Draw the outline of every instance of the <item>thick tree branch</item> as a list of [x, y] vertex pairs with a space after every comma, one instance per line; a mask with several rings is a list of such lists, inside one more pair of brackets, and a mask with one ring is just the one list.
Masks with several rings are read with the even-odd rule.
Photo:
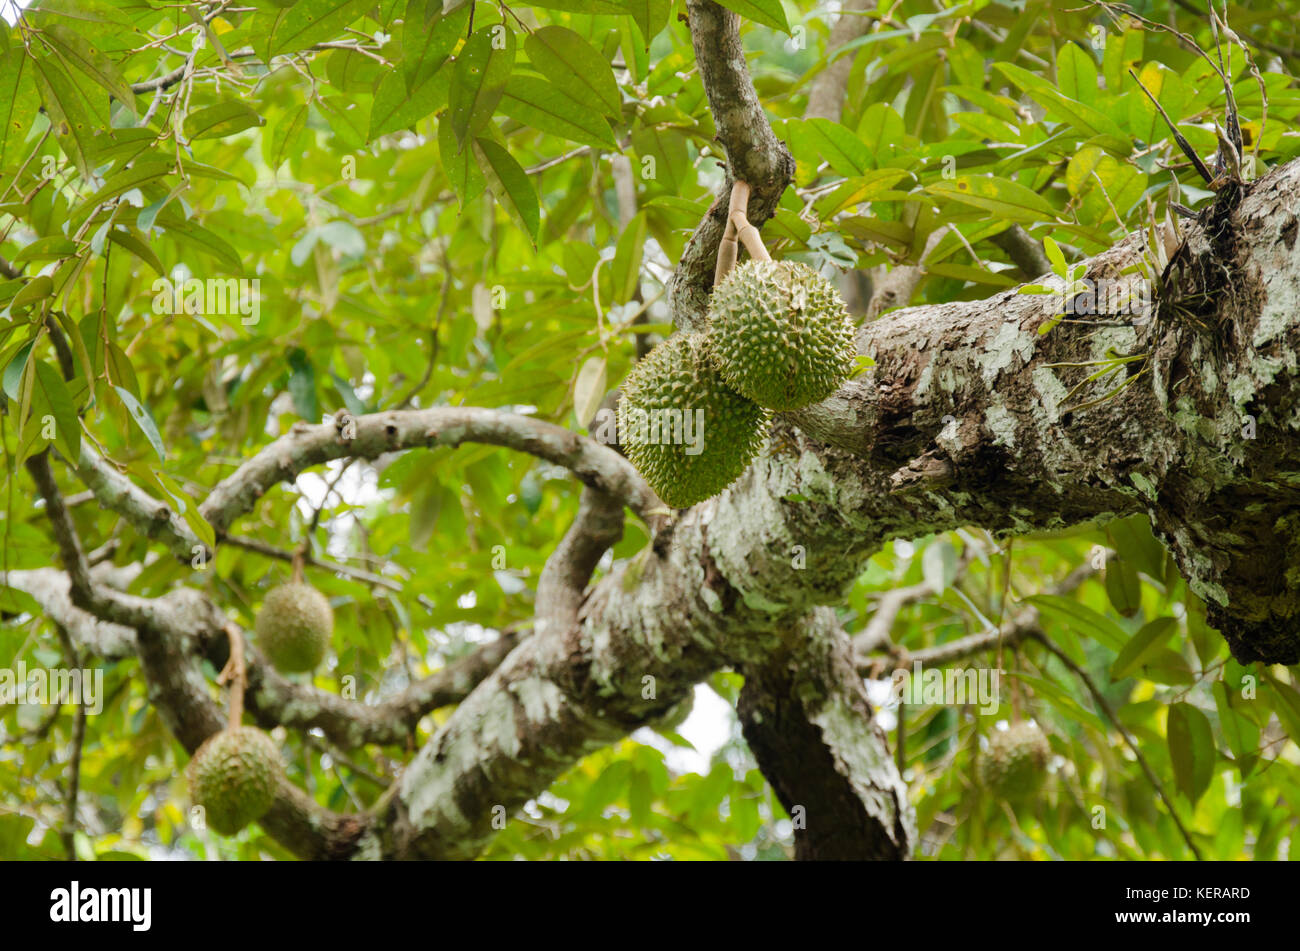
[[104, 508], [116, 512], [145, 537], [159, 541], [177, 558], [187, 563], [206, 549], [181, 516], [177, 515], [167, 503], [146, 493], [104, 459], [83, 438], [77, 470], [78, 476]]
[[[1097, 324], [1064, 322], [1044, 335], [1037, 332], [1066, 309], [1061, 295], [1022, 295], [1010, 290], [984, 301], [921, 306], [891, 313], [861, 329], [858, 348], [877, 364], [820, 405], [787, 415], [807, 435], [851, 453], [860, 462], [834, 470], [880, 492], [875, 510], [918, 533], [969, 524], [1012, 533], [1146, 512], [1240, 661], [1295, 662], [1300, 656], [1300, 592], [1283, 567], [1300, 560], [1300, 535], [1283, 525], [1300, 504], [1300, 409], [1297, 353], [1300, 343], [1300, 261], [1292, 251], [1300, 192], [1300, 163], [1291, 162], [1251, 185], [1239, 205], [1225, 204], [1192, 229], [1158, 301]], [[1152, 294], [1137, 269], [1148, 262], [1141, 234], [1136, 234], [1086, 263], [1101, 300], [1119, 291], [1150, 302]], [[1146, 362], [1110, 363], [1114, 372], [1088, 381], [1117, 357], [1145, 354]], [[890, 479], [906, 472], [923, 477]]]
[[[254, 646], [247, 649], [249, 682], [245, 705], [258, 724], [268, 729], [278, 725], [301, 730], [320, 729], [331, 742], [346, 750], [369, 744], [398, 744], [414, 736], [418, 721], [431, 711], [461, 702], [524, 639], [521, 631], [503, 631], [500, 637], [390, 697], [373, 704], [364, 704], [309, 685], [291, 682], [278, 673]], [[207, 655], [218, 669], [225, 663], [225, 649], [219, 642], [208, 645]]]
[[909, 858], [917, 836], [907, 788], [898, 774], [883, 732], [874, 721], [862, 681], [853, 666], [851, 644], [831, 609], [822, 607], [810, 615], [791, 651], [778, 653], [763, 663], [744, 666], [745, 681], [737, 707], [746, 741], [794, 824], [795, 857], [802, 860], [893, 860]]

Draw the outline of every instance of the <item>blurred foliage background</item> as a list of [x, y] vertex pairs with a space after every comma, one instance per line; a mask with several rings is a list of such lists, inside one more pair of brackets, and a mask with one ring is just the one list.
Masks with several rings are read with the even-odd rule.
[[[381, 0], [166, 4], [152, 0], [44, 0], [17, 11], [0, 37], [0, 358], [6, 397], [2, 567], [55, 565], [57, 552], [20, 461], [46, 445], [40, 418], [71, 419], [52, 443], [66, 457], [86, 438], [203, 533], [195, 508], [211, 485], [295, 422], [404, 406], [475, 405], [513, 409], [578, 429], [642, 351], [669, 331], [664, 283], [724, 176], [680, 1], [556, 0], [530, 4]], [[1136, 73], [1203, 157], [1214, 152], [1226, 91], [1207, 60], [1116, 6], [1037, 0], [882, 0], [853, 7], [867, 31], [842, 49], [827, 49], [835, 3], [733, 0], [758, 94], [799, 168], [764, 236], [774, 254], [844, 271], [925, 263], [915, 302], [982, 298], [1027, 279], [993, 239], [1013, 223], [1077, 261], [1166, 216], [1171, 200], [1198, 209], [1208, 196], [1130, 71]], [[859, 580], [842, 614], [850, 632], [863, 629], [883, 591], [927, 581], [933, 590], [904, 607], [891, 631], [897, 657], [980, 631], [1035, 602], [1043, 632], [1096, 686], [1119, 721], [1114, 723], [1078, 674], [1034, 640], [1003, 656], [1022, 713], [1045, 728], [1054, 754], [1043, 796], [1017, 809], [991, 800], [972, 780], [978, 744], [1013, 708], [979, 717], [971, 706], [881, 706], [917, 804], [923, 858], [1187, 858], [1192, 854], [1119, 727], [1131, 737], [1206, 858], [1287, 858], [1300, 809], [1300, 702], [1294, 671], [1239, 668], [1141, 518], [1049, 537], [992, 538], [978, 529], [888, 544]], [[288, 562], [254, 549], [294, 549], [323, 510], [310, 542], [316, 557], [386, 576], [387, 589], [317, 568], [309, 576], [335, 606], [334, 657], [314, 683], [376, 699], [458, 658], [502, 629], [530, 625], [538, 571], [574, 515], [580, 486], [564, 470], [487, 446], [333, 466], [270, 491], [203, 572], [177, 563], [87, 497], [66, 466], [56, 466], [83, 539], [121, 565], [144, 564], [130, 590], [152, 596], [182, 584], [203, 587], [247, 629], [268, 588], [289, 577]], [[786, 858], [791, 824], [755, 766], [730, 712], [741, 678], [725, 671], [700, 687], [694, 714], [675, 732], [643, 731], [581, 763], [505, 826], [487, 858]], [[149, 704], [136, 661], [105, 664], [106, 707], [87, 722], [74, 850], [79, 857], [287, 858], [256, 825], [230, 840], [188, 827], [183, 753]], [[0, 707], [0, 857], [61, 857], [74, 708]], [[1296, 75], [1300, 4], [1226, 4], [1236, 42], [1222, 48], [1256, 175], [1300, 153]], [[331, 809], [371, 804], [411, 753], [403, 748], [332, 751], [322, 738], [276, 730], [296, 782]], [[58, 634], [23, 593], [1, 588], [0, 665], [69, 665]], [[257, 280], [257, 315], [159, 306], [158, 278]], [[832, 60], [851, 56], [840, 120], [804, 118], [810, 89]], [[1132, 11], [1214, 47], [1201, 4], [1151, 0]], [[77, 378], [61, 382], [43, 320], [52, 316], [76, 345]], [[1105, 568], [1066, 594], [1045, 593], [1104, 547], [1115, 552]], [[648, 540], [632, 519], [612, 558], [631, 558]], [[421, 739], [437, 729], [443, 710], [422, 722]], [[992, 667], [987, 653], [958, 663]]]

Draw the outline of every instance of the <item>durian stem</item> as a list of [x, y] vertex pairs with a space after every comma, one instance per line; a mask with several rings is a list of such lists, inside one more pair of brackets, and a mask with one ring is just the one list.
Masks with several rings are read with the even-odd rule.
[[770, 261], [771, 257], [766, 248], [757, 229], [748, 222], [747, 209], [751, 189], [747, 182], [737, 181], [733, 184], [729, 207], [728, 222], [728, 230], [734, 228], [737, 238], [749, 253], [752, 259], [759, 261]]
[[720, 243], [714, 279], [715, 288], [724, 279], [736, 263], [738, 255], [738, 248], [735, 224], [728, 218], [723, 238]]
[[772, 260], [758, 232], [747, 220], [747, 207], [751, 189], [747, 182], [736, 180], [730, 195], [727, 221], [719, 248], [713, 286], [718, 285], [735, 266], [738, 256], [738, 242], [744, 245], [753, 260], [765, 261]]
[[305, 582], [304, 569], [305, 551], [300, 548], [293, 552], [291, 563], [292, 569], [292, 581], [300, 584]]
[[219, 684], [229, 683], [228, 729], [233, 730], [239, 727], [242, 720], [246, 682], [246, 669], [243, 651], [242, 635], [234, 625], [227, 625], [226, 632], [230, 651], [228, 661], [217, 680]]

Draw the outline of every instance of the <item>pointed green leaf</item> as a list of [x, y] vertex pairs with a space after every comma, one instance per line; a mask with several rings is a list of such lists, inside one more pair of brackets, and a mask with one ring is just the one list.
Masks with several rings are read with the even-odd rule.
[[299, 0], [295, 4], [277, 15], [267, 38], [265, 55], [268, 62], [272, 57], [305, 49], [319, 42], [343, 37], [345, 28], [365, 13], [371, 5], [370, 0]]
[[446, 65], [409, 92], [401, 76], [393, 71], [384, 76], [375, 95], [371, 111], [368, 140], [372, 141], [381, 136], [412, 127], [416, 122], [441, 108], [447, 102], [454, 69]]
[[75, 464], [80, 457], [80, 425], [74, 403], [64, 382], [58, 371], [44, 361], [36, 361], [34, 387], [39, 391], [54, 420], [55, 428], [55, 441], [66, 459]]
[[128, 390], [120, 386], [114, 386], [115, 391], [127, 409], [133, 419], [144, 434], [152, 447], [162, 461], [166, 462], [164, 449], [160, 434], [150, 413]]
[[476, 160], [490, 190], [512, 219], [528, 234], [529, 238], [535, 242], [540, 223], [540, 209], [534, 188], [526, 173], [505, 149], [488, 139], [476, 138], [472, 145]]
[[457, 141], [448, 116], [444, 114], [438, 121], [438, 139], [440, 155], [444, 171], [450, 180], [462, 207], [483, 193], [486, 182], [471, 149], [462, 147]]
[[1125, 617], [1131, 617], [1141, 609], [1141, 584], [1136, 569], [1129, 563], [1121, 559], [1114, 559], [1106, 567], [1104, 585], [1111, 603], [1118, 613]]
[[184, 123], [185, 134], [192, 139], [218, 138], [237, 133], [251, 127], [263, 125], [265, 120], [245, 104], [236, 100], [231, 100], [198, 110], [188, 115]]
[[1111, 679], [1115, 681], [1123, 679], [1139, 668], [1149, 655], [1162, 648], [1177, 627], [1177, 622], [1172, 617], [1159, 617], [1143, 626], [1124, 646], [1111, 666], [1110, 673]]
[[617, 149], [617, 143], [607, 122], [598, 112], [571, 99], [549, 82], [539, 77], [516, 73], [508, 82], [499, 104], [499, 112], [532, 128], [598, 148]]
[[1209, 785], [1217, 755], [1210, 723], [1205, 714], [1196, 707], [1186, 702], [1180, 702], [1170, 705], [1167, 724], [1167, 740], [1178, 789], [1195, 805]]
[[[672, 4], [670, 0], [622, 0], [640, 30], [647, 48], [650, 43], [667, 24]], [[758, 2], [753, 6], [760, 6]], [[781, 8], [778, 2], [777, 9]]]
[[458, 141], [462, 143], [470, 136], [483, 128], [491, 118], [509, 80], [515, 54], [515, 40], [512, 32], [501, 23], [475, 32], [465, 44], [455, 62], [449, 97], [451, 122]]
[[563, 93], [576, 102], [598, 105], [607, 116], [620, 117], [622, 109], [621, 97], [610, 63], [582, 37], [573, 31], [560, 26], [548, 26], [534, 31], [525, 38], [525, 50], [532, 66], [540, 72]]
[[402, 32], [403, 63], [402, 71], [407, 91], [412, 91], [440, 69], [452, 53], [456, 43], [465, 32], [473, 5], [466, 3], [448, 12], [443, 12], [443, 0], [408, 0], [405, 11]]
[[790, 34], [789, 24], [782, 3], [778, 0], [719, 0], [721, 5], [730, 9], [746, 19]]
[[88, 76], [134, 113], [136, 109], [134, 93], [115, 63], [82, 35], [59, 23], [50, 21], [41, 27], [41, 38], [66, 63], [76, 68]]
[[16, 160], [37, 116], [40, 106], [40, 99], [28, 58], [18, 52], [10, 52], [0, 58], [0, 169], [8, 166], [11, 160]]

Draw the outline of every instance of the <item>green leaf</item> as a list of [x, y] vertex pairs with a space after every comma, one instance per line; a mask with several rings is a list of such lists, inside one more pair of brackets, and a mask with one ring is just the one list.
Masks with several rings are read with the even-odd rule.
[[124, 387], [138, 400], [141, 392], [136, 374], [128, 356], [114, 340], [108, 340], [106, 347], [106, 367], [109, 379], [114, 385]]
[[509, 215], [525, 232], [534, 243], [540, 224], [540, 210], [536, 193], [525, 171], [504, 148], [488, 139], [477, 138], [471, 143], [475, 158], [489, 188], [496, 199], [506, 210]]
[[502, 94], [498, 108], [501, 113], [539, 131], [557, 135], [594, 148], [617, 149], [617, 143], [607, 121], [597, 112], [572, 100], [551, 83], [539, 77], [515, 73], [509, 80]]
[[20, 388], [25, 372], [28, 359], [37, 338], [33, 338], [19, 347], [10, 361], [6, 366], [3, 373], [3, 390], [10, 400], [20, 401]]
[[441, 108], [447, 102], [452, 80], [452, 68], [444, 66], [409, 93], [401, 76], [395, 72], [388, 72], [381, 81], [372, 104], [368, 142], [381, 136], [412, 127], [416, 122]]
[[36, 361], [34, 387], [40, 394], [53, 417], [55, 425], [55, 439], [65, 458], [75, 465], [79, 457], [81, 433], [75, 406], [66, 386], [58, 371], [44, 361]]
[[91, 170], [90, 156], [96, 151], [95, 128], [87, 111], [84, 96], [63, 70], [50, 60], [36, 59], [34, 76], [44, 105], [50, 117], [52, 131], [64, 152], [72, 159], [82, 177], [89, 178]]
[[1113, 621], [1073, 599], [1057, 595], [1034, 595], [1023, 600], [1038, 607], [1046, 614], [1062, 623], [1071, 631], [1096, 641], [1117, 652], [1121, 651], [1128, 639], [1124, 631]]
[[184, 126], [185, 134], [191, 139], [219, 138], [237, 133], [251, 127], [261, 127], [265, 120], [244, 103], [236, 100], [231, 100], [198, 110], [188, 115], [185, 119]]
[[408, 0], [402, 30], [403, 63], [402, 70], [407, 90], [412, 91], [440, 69], [449, 57], [456, 43], [466, 30], [473, 4], [466, 3], [449, 12], [443, 13], [443, 0]]
[[622, 111], [621, 96], [612, 70], [607, 59], [598, 52], [581, 36], [569, 29], [559, 26], [546, 26], [531, 33], [525, 39], [524, 46], [531, 65], [540, 72], [563, 93], [576, 102], [597, 104], [606, 115], [618, 118]]
[[56, 22], [47, 22], [41, 28], [42, 40], [65, 62], [75, 67], [96, 82], [134, 113], [136, 109], [134, 93], [116, 64], [83, 36]]
[[1209, 785], [1217, 755], [1209, 720], [1200, 709], [1183, 701], [1170, 705], [1167, 724], [1167, 740], [1178, 789], [1195, 805]]
[[131, 392], [120, 386], [114, 386], [115, 391], [137, 425], [161, 460], [165, 463], [165, 452], [159, 431], [150, 413], [136, 398]]
[[926, 186], [925, 190], [933, 195], [977, 207], [1009, 220], [1025, 222], [1048, 221], [1055, 220], [1056, 214], [1051, 205], [1037, 193], [1015, 182], [993, 176], [959, 176], [955, 179], [939, 181]]
[[1121, 559], [1114, 559], [1106, 567], [1104, 585], [1111, 603], [1119, 614], [1125, 617], [1131, 617], [1141, 609], [1141, 585], [1136, 569], [1129, 563]]
[[242, 262], [236, 250], [227, 242], [211, 231], [194, 222], [181, 217], [169, 208], [163, 216], [168, 235], [183, 242], [213, 257], [231, 271], [237, 274], [243, 272]]
[[82, 221], [102, 204], [127, 192], [171, 173], [174, 164], [169, 160], [163, 159], [149, 159], [140, 161], [108, 178], [103, 186], [69, 213], [69, 221]]
[[309, 113], [308, 107], [304, 104], [296, 107], [280, 118], [276, 124], [272, 136], [261, 136], [262, 142], [263, 156], [269, 168], [275, 172], [292, 155], [299, 151], [298, 146], [306, 126]]
[[1259, 729], [1255, 722], [1234, 708], [1232, 694], [1224, 681], [1220, 680], [1213, 683], [1213, 692], [1219, 717], [1220, 728], [1232, 753], [1243, 779], [1252, 771], [1258, 759]]
[[469, 137], [483, 128], [491, 118], [509, 80], [515, 54], [515, 40], [512, 32], [501, 23], [475, 32], [466, 43], [456, 60], [450, 88], [450, 117], [457, 141], [462, 143]]
[[[1068, 266], [1063, 253], [1055, 240], [1048, 236], [1043, 239], [1044, 250], [1052, 266], [1054, 273], [1064, 278], [1068, 272]], [[1048, 291], [1055, 294], [1055, 288]]]
[[1096, 65], [1091, 55], [1078, 45], [1067, 41], [1058, 54], [1056, 66], [1057, 70], [1057, 80], [1061, 93], [1074, 100], [1087, 104], [1095, 103], [1098, 93]]
[[672, 4], [670, 0], [621, 0], [641, 31], [647, 50], [650, 43], [667, 24]]
[[1142, 627], [1124, 646], [1110, 668], [1110, 676], [1113, 681], [1122, 680], [1138, 669], [1150, 654], [1163, 647], [1177, 627], [1176, 619], [1169, 617], [1161, 617], [1153, 620]]
[[619, 239], [611, 266], [611, 275], [613, 286], [613, 303], [624, 303], [633, 299], [640, 285], [640, 271], [647, 230], [646, 217], [643, 210], [631, 220]]
[[299, 416], [312, 424], [320, 421], [321, 415], [316, 394], [316, 378], [315, 371], [304, 350], [296, 347], [289, 355], [288, 361], [291, 369], [288, 387], [295, 409]]
[[52, 295], [54, 291], [52, 278], [46, 275], [40, 275], [28, 281], [9, 303], [10, 310], [14, 312], [22, 312], [37, 303], [46, 299]]
[[790, 29], [782, 3], [778, 0], [720, 0], [722, 6], [727, 7], [746, 19], [790, 34]]
[[1127, 142], [1127, 136], [1117, 122], [1104, 112], [1085, 103], [1076, 101], [1055, 88], [1047, 80], [1013, 64], [998, 61], [994, 66], [1044, 108], [1053, 119], [1067, 123], [1076, 130], [1088, 136], [1104, 135], [1113, 137], [1120, 142]]
[[606, 361], [604, 356], [592, 356], [585, 361], [579, 371], [575, 381], [573, 395], [574, 415], [579, 425], [584, 427], [594, 419], [606, 392]]
[[1290, 685], [1279, 680], [1265, 668], [1262, 673], [1270, 686], [1270, 705], [1293, 742], [1300, 744], [1300, 694]]
[[342, 38], [345, 28], [365, 13], [371, 5], [370, 0], [299, 0], [293, 6], [280, 12], [270, 30], [265, 47], [267, 63], [274, 56], [305, 49], [319, 42]]
[[1123, 560], [1130, 562], [1139, 570], [1154, 579], [1161, 580], [1164, 575], [1166, 553], [1163, 545], [1151, 532], [1149, 520], [1145, 515], [1138, 515], [1109, 523], [1107, 531], [1113, 546]]
[[28, 58], [17, 52], [12, 52], [0, 57], [0, 168], [8, 167], [11, 158], [16, 159], [36, 119], [40, 106], [40, 98], [32, 74]]
[[848, 177], [864, 175], [873, 168], [873, 157], [869, 148], [848, 128], [827, 118], [815, 118], [808, 120], [790, 120], [785, 123], [790, 145], [796, 158], [815, 166], [826, 161], [836, 173]]
[[480, 170], [471, 149], [463, 147], [458, 143], [449, 118], [445, 114], [439, 119], [438, 128], [439, 151], [444, 171], [450, 180], [462, 208], [469, 202], [483, 193], [486, 183], [483, 174]]

